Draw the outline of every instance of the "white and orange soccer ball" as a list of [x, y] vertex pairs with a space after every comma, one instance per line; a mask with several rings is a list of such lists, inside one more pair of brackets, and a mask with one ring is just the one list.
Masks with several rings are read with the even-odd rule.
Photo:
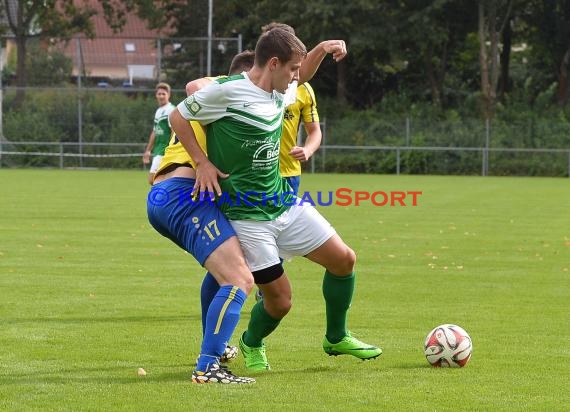
[[433, 367], [464, 367], [469, 361], [471, 357], [473, 347], [471, 339], [467, 332], [462, 328], [456, 325], [450, 324], [443, 324], [430, 331], [425, 340], [424, 347], [424, 352], [427, 360]]

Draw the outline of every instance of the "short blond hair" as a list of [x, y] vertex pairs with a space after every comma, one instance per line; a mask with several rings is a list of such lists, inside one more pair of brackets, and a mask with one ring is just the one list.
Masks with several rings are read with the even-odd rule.
[[161, 82], [157, 84], [155, 88], [155, 91], [157, 91], [161, 89], [166, 90], [169, 95], [171, 94], [171, 88], [169, 84], [164, 82]]

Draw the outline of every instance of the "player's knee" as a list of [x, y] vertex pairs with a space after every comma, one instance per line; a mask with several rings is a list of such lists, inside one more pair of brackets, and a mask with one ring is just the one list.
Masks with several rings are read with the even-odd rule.
[[254, 285], [255, 285], [253, 276], [249, 270], [244, 270], [246, 271], [242, 271], [241, 275], [238, 276], [235, 282], [238, 287], [248, 295], [252, 292]]
[[350, 275], [354, 270], [356, 262], [356, 254], [350, 247], [346, 246], [344, 252], [339, 254], [335, 262], [327, 268], [329, 271], [339, 276]]
[[271, 302], [264, 302], [265, 309], [270, 315], [272, 317], [276, 319], [281, 319], [285, 317], [289, 312], [292, 306], [292, 301], [290, 296], [283, 296], [278, 299], [276, 299]]
[[347, 264], [350, 268], [350, 272], [353, 272], [356, 262], [356, 254], [351, 248], [347, 246], [347, 257], [346, 255]]

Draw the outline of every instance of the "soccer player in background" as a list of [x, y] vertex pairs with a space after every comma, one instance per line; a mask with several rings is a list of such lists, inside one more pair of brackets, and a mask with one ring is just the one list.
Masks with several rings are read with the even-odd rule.
[[170, 101], [171, 88], [169, 84], [162, 82], [155, 87], [155, 96], [159, 106], [155, 113], [154, 119], [153, 128], [150, 134], [148, 143], [143, 154], [143, 163], [146, 165], [151, 163], [148, 177], [149, 185], [153, 183], [154, 176], [159, 166], [170, 138], [171, 132], [170, 124], [168, 118], [170, 114], [175, 107]]
[[[217, 81], [198, 91], [179, 104], [170, 117], [172, 126], [179, 139], [196, 163], [196, 190], [221, 196], [217, 202], [228, 218], [237, 233], [248, 264], [264, 298], [253, 307], [248, 328], [240, 338], [240, 347], [244, 356], [246, 367], [251, 370], [269, 370], [263, 339], [275, 329], [291, 308], [291, 286], [279, 257], [304, 256], [324, 267], [323, 293], [326, 304], [326, 332], [323, 342], [323, 350], [330, 355], [349, 354], [361, 359], [375, 358], [382, 353], [380, 348], [359, 341], [348, 333], [346, 317], [353, 295], [355, 254], [342, 240], [328, 222], [310, 204], [295, 204], [299, 199], [290, 193], [290, 188], [279, 172], [279, 146], [283, 119], [285, 93], [291, 81], [299, 79], [301, 63], [305, 64], [306, 48], [300, 40], [287, 30], [273, 29], [261, 35], [256, 46], [254, 68], [241, 75]], [[189, 120], [197, 121], [207, 128], [208, 158], [199, 146]], [[322, 50], [322, 57], [331, 51], [336, 61], [347, 55], [344, 41], [330, 41]], [[237, 196], [249, 193], [247, 204], [237, 202]]]

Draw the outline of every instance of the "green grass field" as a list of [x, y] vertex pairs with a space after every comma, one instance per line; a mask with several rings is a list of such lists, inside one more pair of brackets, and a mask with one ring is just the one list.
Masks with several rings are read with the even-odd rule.
[[[146, 172], [116, 171], [0, 170], [0, 411], [108, 411], [113, 410], [152, 411], [315, 411], [406, 410], [423, 411], [570, 410], [570, 208], [570, 179], [353, 175], [304, 175], [301, 190], [335, 190], [342, 187], [371, 191], [422, 191], [416, 207], [336, 206], [319, 208], [358, 255], [356, 292], [349, 318], [351, 330], [362, 340], [381, 345], [385, 354], [373, 361], [364, 362], [351, 358], [326, 356], [321, 348], [324, 325], [324, 305], [321, 292], [322, 269], [300, 257], [285, 265], [293, 283], [293, 309], [266, 343], [272, 371], [254, 374], [258, 383], [248, 386], [194, 385], [189, 378], [200, 344], [199, 288], [203, 272], [192, 257], [155, 233], [146, 220]], [[441, 323], [457, 323], [470, 333], [475, 347], [471, 361], [464, 369], [432, 369], [423, 357], [423, 339], [429, 330]], [[253, 301], [250, 296], [237, 331], [245, 329]], [[231, 367], [238, 374], [246, 374], [241, 357]], [[144, 367], [148, 376], [137, 377], [137, 368]]]

